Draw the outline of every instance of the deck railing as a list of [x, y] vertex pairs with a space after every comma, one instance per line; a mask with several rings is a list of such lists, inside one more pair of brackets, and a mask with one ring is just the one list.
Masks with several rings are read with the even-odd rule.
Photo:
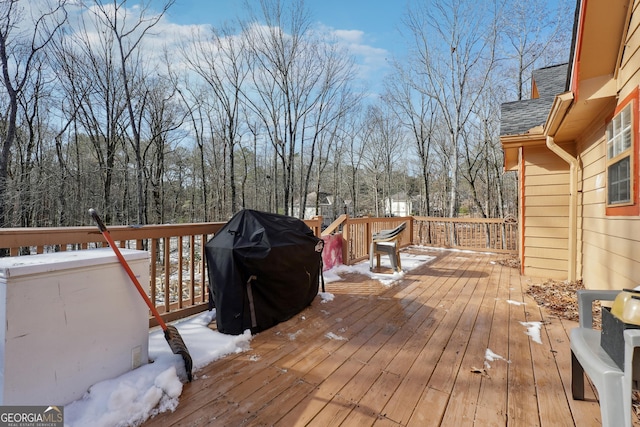
[[[204, 245], [225, 223], [198, 223], [196, 224], [164, 225], [147, 225], [138, 227], [116, 226], [109, 226], [109, 231], [118, 247], [149, 251], [151, 259], [150, 280], [148, 287], [148, 294], [165, 321], [170, 321], [206, 310], [208, 302], [208, 294], [206, 290], [205, 258], [202, 253]], [[89, 249], [106, 246], [105, 239], [96, 227], [65, 227], [63, 228], [26, 228], [4, 229], [0, 230], [0, 249], [9, 251], [11, 256]], [[150, 316], [150, 327], [158, 323]]]
[[[222, 228], [223, 222], [211, 222], [170, 225], [146, 225], [137, 227], [121, 226], [109, 226], [109, 231], [118, 247], [149, 251], [151, 259], [150, 278], [148, 293], [164, 320], [170, 321], [206, 310], [208, 306], [207, 275], [203, 248], [206, 242]], [[342, 237], [342, 260], [347, 265], [368, 258], [372, 234], [385, 229], [392, 229], [406, 221], [407, 228], [400, 241], [402, 247], [410, 244], [510, 253], [517, 253], [517, 223], [508, 221], [450, 218], [416, 217], [367, 218], [353, 218], [343, 215], [327, 228], [321, 235], [340, 233]], [[16, 256], [96, 248], [107, 244], [97, 227], [63, 227], [57, 228], [9, 228], [0, 230], [0, 249], [12, 256]], [[317, 236], [321, 234], [322, 217], [306, 221]], [[150, 315], [150, 327], [157, 324], [154, 318]]]
[[[150, 282], [148, 286], [148, 294], [164, 320], [169, 321], [185, 317], [206, 310], [208, 306], [207, 275], [203, 248], [205, 243], [223, 227], [223, 222], [210, 222], [169, 225], [147, 225], [135, 227], [123, 226], [108, 226], [109, 233], [119, 247], [148, 251], [152, 261], [150, 271]], [[20, 256], [56, 252], [89, 249], [106, 246], [106, 241], [97, 227], [60, 227], [58, 228], [8, 228], [0, 230], [0, 249], [12, 256]], [[322, 222], [322, 218], [304, 221], [319, 236]], [[150, 316], [150, 326], [157, 325], [156, 319]]]
[[343, 215], [331, 224], [323, 233], [323, 235], [329, 234], [341, 229], [343, 240], [343, 251], [342, 255], [343, 263], [349, 265], [360, 261], [369, 257], [370, 244], [372, 239], [372, 235], [382, 230], [392, 229], [398, 226], [404, 222], [407, 222], [407, 231], [403, 232], [400, 239], [400, 243], [401, 247], [407, 246], [413, 243], [412, 234], [413, 221], [412, 217], [394, 217], [374, 218], [370, 217], [358, 218], [353, 218]]
[[346, 215], [342, 215], [324, 231], [323, 235], [335, 233], [341, 233], [343, 238], [343, 250], [342, 259], [345, 264], [350, 264], [368, 258], [372, 234], [384, 229], [393, 229], [403, 222], [407, 222], [407, 229], [402, 235], [400, 242], [401, 246], [416, 245], [513, 254], [517, 254], [518, 228], [517, 223], [510, 219], [453, 218], [429, 217], [350, 218]]
[[517, 254], [518, 230], [518, 224], [513, 218], [502, 219], [480, 218], [451, 218], [429, 217], [414, 217], [414, 228], [413, 243], [420, 245], [502, 253]]

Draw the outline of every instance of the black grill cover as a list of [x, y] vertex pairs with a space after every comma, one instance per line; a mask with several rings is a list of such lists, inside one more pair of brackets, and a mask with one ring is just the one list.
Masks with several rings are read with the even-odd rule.
[[253, 333], [270, 328], [278, 323], [289, 319], [309, 305], [318, 293], [323, 243], [303, 221], [292, 217], [250, 210], [243, 210], [234, 215], [214, 237], [207, 242], [205, 248], [210, 290], [216, 309], [217, 330], [226, 334], [238, 335], [249, 329]]

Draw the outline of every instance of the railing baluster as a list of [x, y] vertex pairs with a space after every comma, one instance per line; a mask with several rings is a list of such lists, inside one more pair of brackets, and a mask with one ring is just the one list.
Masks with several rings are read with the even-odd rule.
[[171, 299], [170, 284], [170, 278], [171, 274], [170, 267], [170, 238], [166, 236], [163, 240], [163, 250], [164, 270], [164, 274], [163, 278], [164, 288], [165, 312], [170, 312]]
[[178, 236], [178, 276], [177, 280], [178, 306], [179, 310], [183, 308], [183, 236]]
[[190, 259], [189, 265], [189, 269], [190, 277], [189, 275], [190, 285], [190, 296], [189, 300], [191, 305], [195, 305], [195, 265], [194, 261], [195, 257], [195, 235], [190, 235], [190, 244], [189, 261]]
[[157, 251], [158, 239], [154, 238], [151, 239], [150, 250], [151, 263], [150, 274], [150, 298], [153, 304], [157, 306], [157, 292], [156, 288], [157, 272]]
[[201, 250], [200, 263], [200, 298], [201, 302], [206, 302], [206, 295], [207, 293], [205, 288], [206, 284], [205, 280], [206, 272], [206, 267], [205, 260], [206, 262], [205, 249], [205, 245], [208, 240], [208, 236], [204, 234], [201, 237], [200, 246]]

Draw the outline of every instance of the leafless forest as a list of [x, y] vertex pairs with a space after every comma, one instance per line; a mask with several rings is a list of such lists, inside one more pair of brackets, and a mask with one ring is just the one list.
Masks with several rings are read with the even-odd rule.
[[126, 1], [0, 0], [0, 60], [2, 68], [0, 107], [0, 227], [73, 226], [91, 224], [87, 209], [97, 207], [108, 224], [137, 224], [224, 221], [243, 207], [300, 216], [307, 207], [307, 194], [330, 194], [335, 216], [347, 211], [352, 215], [385, 215], [384, 199], [402, 192], [413, 198], [416, 215], [500, 217], [517, 212], [515, 174], [504, 172], [499, 137], [500, 103], [529, 97], [531, 70], [568, 61], [574, 3], [551, 9], [544, 0], [413, 0], [402, 16], [403, 56], [390, 52], [391, 73], [384, 77], [384, 90], [376, 94], [358, 76], [358, 66], [352, 53], [327, 31], [320, 29], [303, 0], [249, 0], [241, 17], [220, 27], [169, 27], [165, 16], [175, 1]]

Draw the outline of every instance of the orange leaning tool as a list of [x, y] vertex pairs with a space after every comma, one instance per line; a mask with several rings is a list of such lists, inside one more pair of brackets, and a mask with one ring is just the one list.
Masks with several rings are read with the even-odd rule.
[[172, 325], [167, 325], [163, 320], [152, 302], [142, 287], [118, 248], [110, 235], [110, 234], [94, 208], [88, 210], [90, 214], [96, 222], [101, 232], [116, 255], [120, 263], [127, 273], [156, 319], [158, 323], [161, 327], [164, 333], [165, 338], [174, 354], [180, 354], [183, 358], [188, 380], [190, 383], [192, 380], [192, 359], [184, 342], [176, 327]]

